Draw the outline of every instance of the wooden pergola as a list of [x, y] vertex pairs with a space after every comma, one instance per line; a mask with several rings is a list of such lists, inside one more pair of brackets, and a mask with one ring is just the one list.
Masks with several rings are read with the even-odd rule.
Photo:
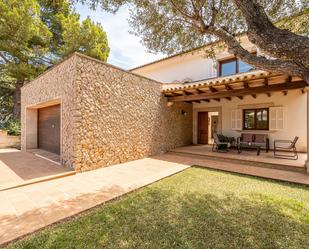
[[224, 99], [231, 100], [233, 96], [242, 99], [246, 95], [250, 95], [254, 98], [256, 98], [258, 94], [266, 94], [269, 98], [273, 92], [281, 92], [285, 95], [287, 95], [289, 90], [300, 89], [305, 94], [305, 87], [308, 86], [302, 79], [296, 76], [292, 76], [281, 74], [274, 74], [262, 71], [257, 71], [228, 77], [212, 79], [204, 81], [189, 83], [189, 84], [173, 87], [168, 87], [168, 83], [163, 91], [164, 96], [167, 97], [169, 102], [173, 102], [182, 101], [190, 103], [195, 102], [199, 103], [202, 101], [209, 102], [212, 100], [219, 101], [224, 98]]

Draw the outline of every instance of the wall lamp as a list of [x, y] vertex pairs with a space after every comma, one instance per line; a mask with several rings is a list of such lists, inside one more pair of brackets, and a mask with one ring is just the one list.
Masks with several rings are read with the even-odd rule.
[[188, 113], [186, 111], [182, 110], [181, 113], [183, 116], [187, 116]]

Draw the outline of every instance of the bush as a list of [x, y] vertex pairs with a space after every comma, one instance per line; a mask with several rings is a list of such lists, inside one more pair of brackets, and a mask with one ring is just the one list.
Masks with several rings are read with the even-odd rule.
[[21, 124], [19, 120], [11, 118], [7, 122], [3, 124], [3, 129], [7, 130], [9, 135], [13, 135], [18, 136], [21, 134]]

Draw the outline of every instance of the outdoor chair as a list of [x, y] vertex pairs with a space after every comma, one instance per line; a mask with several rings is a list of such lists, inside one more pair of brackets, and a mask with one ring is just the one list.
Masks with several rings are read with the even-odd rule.
[[230, 143], [228, 138], [221, 134], [214, 133], [214, 141], [212, 149], [213, 152], [228, 152], [229, 146], [230, 148]]
[[[275, 140], [274, 143], [274, 156], [275, 158], [290, 159], [297, 160], [298, 158], [298, 154], [296, 150], [296, 144], [299, 138], [300, 137], [294, 136], [296, 137], [292, 140]], [[292, 153], [292, 155], [287, 154], [288, 153]], [[282, 154], [283, 152], [286, 154]], [[281, 150], [281, 153], [280, 152]]]

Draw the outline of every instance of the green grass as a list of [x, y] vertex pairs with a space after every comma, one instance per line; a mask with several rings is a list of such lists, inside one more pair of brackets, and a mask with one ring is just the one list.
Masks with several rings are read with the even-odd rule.
[[294, 184], [289, 184], [238, 175], [199, 168], [191, 168], [185, 171], [127, 195], [117, 200], [94, 209], [69, 221], [53, 226], [8, 246], [8, 248], [62, 248], [156, 248], [247, 248], [309, 248], [309, 188]]

